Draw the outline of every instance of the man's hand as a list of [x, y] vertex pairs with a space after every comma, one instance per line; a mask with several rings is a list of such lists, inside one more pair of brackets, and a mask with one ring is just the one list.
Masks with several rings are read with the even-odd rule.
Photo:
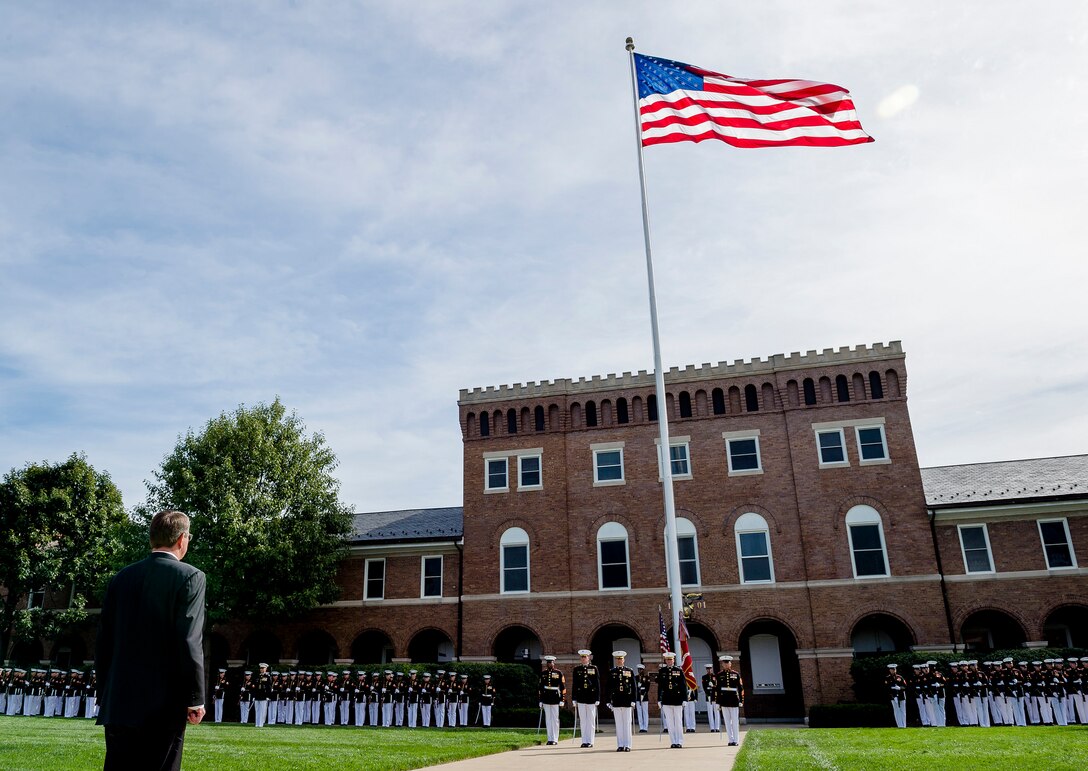
[[187, 719], [189, 723], [195, 725], [200, 723], [205, 714], [205, 708], [201, 705], [200, 707], [188, 708], [187, 713]]

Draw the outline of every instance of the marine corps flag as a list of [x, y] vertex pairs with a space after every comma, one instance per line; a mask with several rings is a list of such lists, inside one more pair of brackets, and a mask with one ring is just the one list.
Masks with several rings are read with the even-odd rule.
[[689, 635], [681, 612], [679, 615], [679, 634], [682, 662], [682, 668], [687, 686], [689, 690], [697, 690], [698, 684], [693, 669], [693, 664], [689, 649], [688, 642]]

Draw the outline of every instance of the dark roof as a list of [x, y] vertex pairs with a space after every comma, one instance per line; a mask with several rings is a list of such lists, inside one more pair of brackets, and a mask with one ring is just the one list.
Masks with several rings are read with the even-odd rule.
[[353, 543], [394, 540], [399, 541], [418, 541], [460, 539], [463, 534], [463, 507], [450, 507], [446, 508], [416, 509], [394, 511], [361, 513], [354, 515], [352, 532], [348, 540]]
[[1069, 456], [925, 468], [921, 472], [927, 507], [938, 508], [986, 503], [1037, 502], [1067, 498], [1088, 497], [1088, 455]]

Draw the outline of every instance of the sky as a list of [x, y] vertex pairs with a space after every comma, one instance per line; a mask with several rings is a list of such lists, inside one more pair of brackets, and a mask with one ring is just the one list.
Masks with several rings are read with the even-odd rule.
[[117, 483], [129, 508], [144, 501], [144, 485], [184, 433], [235, 407], [280, 399], [334, 449], [343, 501], [360, 511], [460, 505], [462, 481], [458, 389], [653, 369], [629, 66], [623, 40], [633, 35], [638, 51], [741, 77], [813, 79], [848, 87], [874, 143], [856, 147], [737, 150], [717, 141], [647, 147], [646, 166], [664, 366], [670, 367], [901, 340], [907, 356], [909, 406], [920, 462], [926, 466], [1088, 453], [1088, 266], [1080, 230], [1088, 213], [1088, 2], [975, 0], [581, 2], [0, 2], [0, 473], [79, 452]]

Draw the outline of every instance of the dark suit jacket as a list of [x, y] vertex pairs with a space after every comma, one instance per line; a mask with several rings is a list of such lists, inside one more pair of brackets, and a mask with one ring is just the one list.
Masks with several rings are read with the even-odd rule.
[[96, 667], [100, 691], [98, 724], [122, 726], [184, 726], [188, 707], [205, 704], [205, 682], [202, 643], [205, 606], [205, 576], [201, 571], [162, 552], [152, 552], [147, 558], [124, 568], [110, 581], [102, 608], [96, 644]]

